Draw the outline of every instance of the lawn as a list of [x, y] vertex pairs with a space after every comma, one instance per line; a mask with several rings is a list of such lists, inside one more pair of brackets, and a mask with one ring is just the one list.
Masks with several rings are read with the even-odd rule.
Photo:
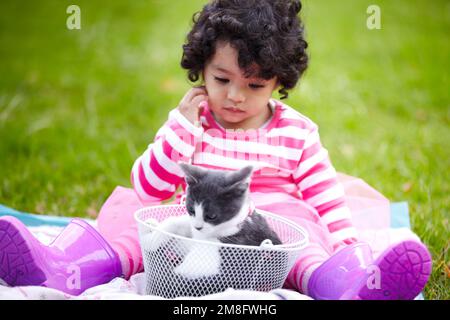
[[[74, 1], [81, 9], [81, 30], [68, 30], [66, 7], [73, 2], [51, 0], [26, 2], [7, 0], [0, 3], [0, 203], [27, 212], [71, 216], [95, 217], [100, 207], [116, 185], [130, 186], [129, 176], [132, 163], [145, 149], [158, 129], [189, 87], [185, 72], [180, 68], [181, 46], [188, 31], [192, 13], [201, 8], [204, 1]], [[446, 1], [422, 1], [305, 0], [303, 14], [311, 61], [305, 76], [286, 102], [319, 123], [322, 140], [337, 170], [363, 179], [393, 201], [405, 201], [409, 203], [413, 229], [429, 247], [434, 261], [433, 274], [425, 290], [426, 299], [450, 299], [449, 231], [450, 185], [450, 136], [449, 61], [450, 3]], [[366, 7], [376, 3], [381, 9], [381, 30], [368, 30]]]

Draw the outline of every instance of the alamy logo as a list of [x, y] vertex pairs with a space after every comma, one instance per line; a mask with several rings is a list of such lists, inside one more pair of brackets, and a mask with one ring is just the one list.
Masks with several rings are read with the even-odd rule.
[[67, 7], [66, 12], [66, 13], [71, 15], [67, 18], [66, 23], [67, 29], [72, 30], [77, 29], [81, 29], [81, 10], [79, 6], [77, 5], [71, 5]]
[[381, 287], [381, 273], [380, 268], [376, 265], [369, 265], [366, 270], [367, 273], [370, 274], [367, 280], [366, 284], [368, 289], [380, 289]]
[[71, 275], [67, 277], [66, 283], [66, 287], [69, 289], [80, 289], [81, 287], [81, 270], [79, 266], [75, 265], [69, 265], [66, 270], [67, 273]]
[[366, 25], [369, 30], [380, 29], [381, 29], [381, 10], [379, 6], [377, 5], [371, 5], [367, 7], [366, 13], [370, 15], [368, 16], [366, 21]]

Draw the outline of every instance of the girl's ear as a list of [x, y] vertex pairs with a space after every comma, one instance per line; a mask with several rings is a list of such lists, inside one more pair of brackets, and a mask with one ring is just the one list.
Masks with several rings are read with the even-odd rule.
[[179, 163], [180, 168], [181, 168], [185, 175], [185, 180], [188, 185], [192, 185], [198, 183], [199, 180], [206, 174], [205, 170], [197, 166], [195, 166], [185, 163]]

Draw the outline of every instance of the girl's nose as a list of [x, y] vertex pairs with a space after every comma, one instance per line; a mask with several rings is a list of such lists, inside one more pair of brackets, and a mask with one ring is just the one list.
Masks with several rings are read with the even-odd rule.
[[231, 87], [230, 89], [229, 87], [227, 98], [235, 104], [241, 103], [245, 101], [245, 97], [241, 90], [239, 88]]

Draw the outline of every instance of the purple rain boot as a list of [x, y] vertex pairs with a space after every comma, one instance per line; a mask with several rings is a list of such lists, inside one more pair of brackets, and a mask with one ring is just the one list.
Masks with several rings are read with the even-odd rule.
[[14, 286], [37, 285], [57, 289], [72, 295], [78, 295], [90, 287], [106, 283], [116, 277], [120, 277], [122, 273], [120, 261], [116, 253], [112, 248], [96, 230], [86, 222], [80, 219], [73, 219], [69, 224], [54, 240], [50, 245], [46, 246], [36, 239], [21, 221], [11, 216], [0, 217], [0, 277], [9, 285]]
[[311, 297], [322, 300], [346, 300], [350, 299], [373, 300], [412, 300], [421, 292], [426, 283], [431, 272], [431, 257], [426, 247], [420, 242], [409, 240], [391, 246], [387, 249], [374, 261], [372, 257], [372, 251], [367, 243], [357, 243], [349, 246], [337, 252], [313, 272], [308, 283], [308, 291]]

